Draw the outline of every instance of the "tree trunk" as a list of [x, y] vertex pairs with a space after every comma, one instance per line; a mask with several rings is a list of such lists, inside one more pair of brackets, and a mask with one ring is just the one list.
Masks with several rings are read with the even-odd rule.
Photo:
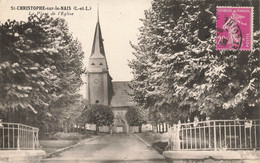
[[96, 135], [100, 134], [99, 133], [99, 125], [96, 124]]

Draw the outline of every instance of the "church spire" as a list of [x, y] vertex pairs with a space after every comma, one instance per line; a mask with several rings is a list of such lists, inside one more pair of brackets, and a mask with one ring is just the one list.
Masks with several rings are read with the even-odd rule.
[[97, 9], [97, 20], [95, 32], [94, 37], [92, 48], [91, 55], [90, 57], [93, 58], [103, 58], [105, 57], [105, 53], [104, 48], [102, 35], [99, 21], [99, 6]]

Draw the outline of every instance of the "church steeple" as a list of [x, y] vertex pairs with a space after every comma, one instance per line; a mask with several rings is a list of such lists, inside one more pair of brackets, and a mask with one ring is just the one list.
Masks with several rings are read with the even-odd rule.
[[109, 105], [112, 96], [111, 95], [111, 81], [112, 79], [109, 74], [104, 48], [99, 19], [99, 14], [97, 10], [97, 20], [94, 37], [91, 54], [90, 54], [88, 67], [87, 76], [87, 93], [88, 91], [87, 97], [91, 105], [92, 104], [96, 104]]
[[97, 21], [95, 31], [93, 43], [92, 48], [91, 54], [90, 58], [103, 58], [105, 57], [105, 53], [104, 48], [102, 35], [100, 26], [99, 17], [99, 9], [97, 9]]
[[99, 9], [97, 9], [97, 21], [95, 31], [92, 48], [90, 57], [89, 58], [89, 72], [91, 72], [96, 71], [94, 72], [100, 71], [105, 72], [103, 71], [108, 71], [108, 69], [105, 52], [104, 48], [103, 41], [100, 24], [99, 19]]

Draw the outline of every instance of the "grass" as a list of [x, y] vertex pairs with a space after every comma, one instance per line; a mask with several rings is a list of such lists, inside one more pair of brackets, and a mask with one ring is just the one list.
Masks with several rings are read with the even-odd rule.
[[147, 142], [152, 145], [153, 148], [157, 150], [161, 155], [162, 153], [165, 149], [168, 144], [168, 138], [167, 133], [160, 134], [160, 133], [144, 132], [142, 133], [138, 133], [138, 137], [139, 136]]
[[76, 144], [79, 140], [41, 140], [39, 141], [42, 148], [42, 150], [44, 150], [45, 151], [47, 155], [54, 152], [55, 151], [62, 148]]
[[73, 145], [77, 143], [81, 140], [83, 139], [90, 138], [92, 137], [90, 133], [81, 134], [77, 133], [67, 133], [60, 132], [56, 133], [44, 138], [44, 140], [39, 140], [40, 145], [42, 148], [46, 153], [48, 155], [54, 152], [59, 149], [67, 147]]

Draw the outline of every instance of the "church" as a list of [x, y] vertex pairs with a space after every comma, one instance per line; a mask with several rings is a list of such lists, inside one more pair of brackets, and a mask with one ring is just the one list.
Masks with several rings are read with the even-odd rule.
[[[112, 110], [114, 114], [114, 123], [113, 132], [120, 133], [128, 133], [131, 129], [128, 124], [126, 120], [125, 115], [129, 107], [137, 105], [131, 99], [129, 95], [131, 91], [130, 86], [129, 88], [130, 81], [112, 81], [112, 77], [110, 75], [104, 47], [99, 18], [98, 19], [96, 25], [93, 42], [92, 48], [88, 63], [87, 72], [87, 91], [86, 89], [87, 94], [86, 96], [90, 104], [99, 104], [109, 106]], [[100, 132], [107, 132], [109, 127], [104, 126], [100, 128]]]

